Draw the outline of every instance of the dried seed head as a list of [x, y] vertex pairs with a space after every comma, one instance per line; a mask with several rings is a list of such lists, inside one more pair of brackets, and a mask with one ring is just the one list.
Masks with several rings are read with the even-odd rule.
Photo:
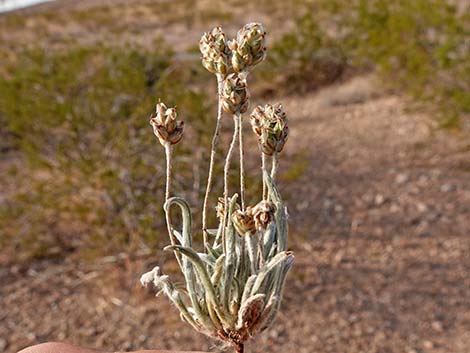
[[266, 34], [263, 27], [260, 23], [251, 23], [242, 27], [238, 32], [235, 40], [230, 42], [230, 47], [232, 51], [231, 63], [234, 71], [239, 72], [245, 71], [254, 66], [266, 58], [265, 38]]
[[256, 231], [255, 222], [253, 216], [253, 208], [249, 206], [245, 211], [240, 210], [236, 210], [232, 215], [232, 219], [235, 229], [239, 235], [244, 236], [248, 234], [253, 235]]
[[162, 145], [165, 145], [166, 143], [175, 144], [179, 142], [183, 136], [184, 122], [176, 120], [177, 116], [176, 109], [174, 108], [167, 108], [164, 103], [158, 103], [156, 107], [156, 112], [151, 115], [150, 120], [150, 124], [153, 128], [154, 133], [157, 137]]
[[204, 33], [199, 43], [199, 47], [202, 55], [202, 65], [210, 72], [216, 74], [220, 74], [224, 76], [231, 70], [230, 63], [230, 50], [226, 42], [225, 35], [221, 27], [214, 27], [210, 33]]
[[270, 201], [262, 200], [253, 208], [252, 212], [255, 225], [257, 230], [262, 230], [266, 229], [269, 224], [274, 218], [274, 214], [276, 210], [274, 203]]
[[260, 145], [262, 152], [268, 155], [275, 153], [281, 152], [288, 138], [288, 133], [287, 116], [280, 103], [279, 103], [274, 106], [268, 104], [263, 107], [258, 105], [253, 111], [250, 117], [250, 121], [254, 132], [258, 137], [258, 141]]
[[218, 200], [217, 204], [215, 208], [217, 217], [221, 220], [225, 219], [224, 218], [225, 212], [225, 201], [223, 197], [219, 197]]
[[233, 73], [228, 75], [225, 79], [223, 83], [222, 95], [223, 105], [223, 109], [227, 112], [232, 114], [243, 113], [247, 111], [249, 104], [249, 92], [245, 80], [240, 78], [238, 74]]
[[261, 293], [252, 296], [243, 303], [242, 304], [238, 314], [237, 329], [250, 328], [254, 325], [261, 314], [264, 307], [266, 295]]
[[[221, 220], [225, 219], [224, 218], [225, 212], [225, 201], [223, 197], [219, 197], [218, 200], [217, 204], [215, 208], [217, 217]], [[235, 210], [238, 210], [240, 207], [238, 203], [236, 203], [235, 206]]]

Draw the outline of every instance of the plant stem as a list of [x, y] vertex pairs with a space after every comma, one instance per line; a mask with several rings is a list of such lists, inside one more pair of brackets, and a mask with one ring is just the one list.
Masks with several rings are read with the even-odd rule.
[[172, 154], [171, 156], [172, 149], [171, 144], [168, 142], [164, 145], [166, 160], [166, 181], [165, 198], [165, 202], [169, 199], [170, 195], [171, 183], [172, 165]]
[[244, 212], [245, 209], [245, 181], [244, 158], [243, 137], [243, 133], [242, 118], [240, 112], [236, 117], [238, 121], [239, 146], [240, 169], [240, 191], [241, 203], [241, 207]]
[[206, 190], [203, 203], [202, 222], [203, 234], [203, 239], [204, 249], [206, 248], [207, 240], [207, 209], [209, 194], [211, 190], [212, 186], [213, 178], [213, 171], [215, 159], [216, 148], [220, 132], [221, 119], [223, 114], [222, 106], [221, 93], [223, 85], [223, 76], [219, 74], [217, 75], [218, 93], [218, 104], [216, 125], [214, 134], [212, 140], [210, 157], [208, 177], [207, 183]]
[[262, 159], [262, 176], [263, 194], [263, 200], [266, 200], [267, 196], [267, 187], [264, 178], [264, 173], [266, 170], [266, 155], [262, 152], [261, 151]]
[[[164, 147], [165, 151], [166, 161], [166, 177], [165, 200], [165, 204], [170, 197], [171, 184], [172, 180], [171, 178], [172, 174], [172, 148], [171, 143], [167, 142]], [[170, 216], [170, 210], [165, 211], [165, 217], [171, 245], [176, 245], [177, 241], [172, 228]], [[174, 253], [178, 263], [181, 269], [183, 269], [181, 255], [175, 251]]]
[[228, 216], [228, 196], [229, 172], [230, 164], [236, 142], [238, 130], [238, 123], [237, 119], [234, 119], [234, 131], [229, 149], [226, 156], [224, 168], [224, 217], [223, 221], [222, 240], [223, 245], [224, 253], [226, 252], [225, 243], [225, 233]]
[[278, 157], [277, 152], [274, 152], [273, 156], [272, 157], [272, 163], [271, 174], [271, 178], [275, 181], [278, 169], [279, 164], [279, 160]]

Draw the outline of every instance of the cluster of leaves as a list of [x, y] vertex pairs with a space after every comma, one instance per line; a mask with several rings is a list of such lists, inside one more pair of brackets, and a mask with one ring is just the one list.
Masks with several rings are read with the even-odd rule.
[[422, 102], [430, 103], [435, 107], [439, 107], [444, 123], [450, 126], [457, 124], [462, 113], [470, 112], [470, 16], [470, 11], [459, 10], [447, 0], [418, 0], [414, 1], [400, 0], [395, 1], [379, 0], [328, 0], [306, 5], [307, 11], [296, 23], [292, 31], [281, 38], [271, 50], [272, 64], [283, 68], [294, 90], [312, 88], [339, 78], [344, 69], [359, 70], [376, 69], [388, 84], [394, 88], [403, 89]]
[[174, 187], [187, 190], [192, 188], [199, 166], [194, 163], [200, 145], [208, 146], [206, 129], [213, 127], [205, 113], [212, 108], [200, 83], [201, 70], [184, 70], [180, 70], [181, 63], [174, 59], [172, 52], [160, 42], [156, 50], [128, 47], [87, 47], [77, 46], [64, 50], [27, 49], [9, 54], [0, 79], [0, 119], [6, 143], [2, 148], [14, 151], [30, 163], [22, 163], [20, 168], [12, 166], [7, 174], [9, 182], [15, 180], [8, 195], [0, 205], [1, 246], [16, 250], [18, 260], [55, 255], [65, 256], [66, 251], [80, 250], [81, 256], [103, 254], [130, 246], [158, 246], [158, 240], [166, 238], [156, 236], [156, 230], [162, 228], [162, 211], [156, 199], [162, 198], [162, 181], [164, 177], [164, 156], [150, 129], [147, 118], [155, 105], [155, 96], [169, 97], [170, 104], [178, 101], [178, 110], [190, 127], [187, 138], [195, 144], [182, 146], [176, 163], [181, 176]]

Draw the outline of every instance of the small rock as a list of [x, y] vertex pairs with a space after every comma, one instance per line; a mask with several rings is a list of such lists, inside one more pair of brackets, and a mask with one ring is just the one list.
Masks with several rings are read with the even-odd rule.
[[423, 213], [427, 211], [428, 209], [427, 205], [421, 202], [418, 202], [416, 205], [416, 207], [418, 211], [418, 212]]
[[443, 326], [442, 323], [438, 321], [434, 321], [432, 324], [432, 328], [437, 331], [440, 332], [444, 331], [443, 330]]
[[378, 206], [382, 205], [385, 201], [385, 197], [381, 194], [377, 194], [374, 199], [375, 204]]
[[443, 184], [440, 189], [442, 193], [443, 192], [451, 192], [456, 190], [456, 186], [452, 184]]
[[395, 182], [400, 185], [405, 183], [409, 180], [409, 176], [408, 175], [404, 173], [399, 173], [395, 178]]
[[390, 212], [392, 213], [396, 213], [400, 211], [400, 206], [398, 204], [394, 203], [393, 202], [390, 206]]
[[427, 349], [431, 349], [434, 348], [434, 345], [432, 341], [426, 340], [423, 343], [423, 347]]
[[428, 177], [430, 176], [425, 175], [421, 175], [418, 179], [418, 184], [422, 186], [426, 186], [428, 183], [430, 178]]
[[339, 213], [343, 212], [343, 207], [342, 205], [336, 204], [334, 207], [335, 212]]
[[0, 339], [0, 351], [5, 351], [6, 347], [7, 349], [8, 343], [5, 339], [1, 338]]

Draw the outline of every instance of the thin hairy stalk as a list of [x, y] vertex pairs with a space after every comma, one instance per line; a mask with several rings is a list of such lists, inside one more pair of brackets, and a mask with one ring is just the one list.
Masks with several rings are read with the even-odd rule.
[[238, 121], [239, 146], [240, 169], [240, 191], [241, 205], [243, 212], [245, 209], [245, 180], [244, 157], [243, 135], [243, 131], [242, 120], [241, 114], [236, 114], [236, 118]]
[[[262, 152], [261, 151], [262, 159], [262, 176], [267, 171], [266, 166], [266, 155]], [[263, 192], [263, 200], [266, 200], [267, 198], [267, 187], [264, 178], [262, 178]]]
[[279, 163], [278, 155], [275, 151], [272, 157], [272, 164], [271, 173], [271, 177], [273, 180], [274, 182], [276, 179], [276, 177], [278, 169]]
[[214, 134], [212, 139], [210, 157], [208, 177], [207, 183], [206, 190], [203, 203], [202, 222], [203, 232], [203, 238], [204, 248], [206, 248], [207, 240], [207, 208], [208, 204], [209, 194], [211, 190], [213, 181], [213, 173], [215, 158], [216, 148], [220, 133], [221, 119], [223, 114], [221, 94], [223, 82], [223, 76], [219, 74], [217, 75], [218, 91], [218, 104], [216, 125]]
[[238, 123], [237, 119], [234, 119], [234, 131], [231, 143], [225, 159], [224, 172], [224, 215], [223, 224], [222, 237], [222, 241], [224, 252], [226, 252], [225, 237], [226, 227], [228, 216], [228, 208], [229, 176], [229, 172], [230, 164], [235, 146], [237, 138], [238, 130]]
[[[166, 160], [166, 178], [165, 199], [165, 203], [170, 198], [170, 194], [172, 181], [172, 145], [168, 142], [164, 145]], [[165, 217], [171, 245], [177, 245], [177, 240], [174, 234], [173, 229], [171, 222], [170, 215], [170, 209], [165, 212]], [[174, 253], [178, 263], [181, 269], [183, 269], [181, 255], [175, 251]]]
[[169, 199], [170, 195], [171, 185], [172, 179], [171, 181], [172, 169], [172, 149], [171, 145], [168, 141], [163, 148], [165, 148], [166, 164], [166, 179], [165, 198], [165, 202]]

